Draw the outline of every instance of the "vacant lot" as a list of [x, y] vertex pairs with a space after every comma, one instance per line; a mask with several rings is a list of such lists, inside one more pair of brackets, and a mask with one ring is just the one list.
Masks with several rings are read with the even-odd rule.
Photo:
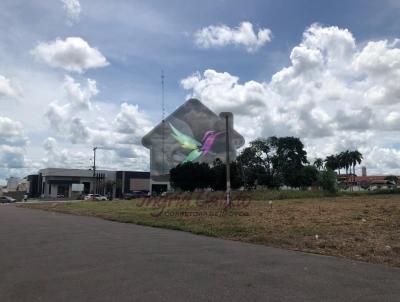
[[144, 200], [101, 202], [91, 202], [25, 204], [24, 207], [81, 215], [94, 216], [116, 221], [175, 229], [233, 240], [237, 240], [314, 253], [337, 256], [400, 267], [400, 195], [373, 195], [281, 200], [274, 200], [271, 205], [268, 201], [260, 201], [236, 204], [233, 208], [226, 211], [214, 203], [196, 202], [192, 200]]

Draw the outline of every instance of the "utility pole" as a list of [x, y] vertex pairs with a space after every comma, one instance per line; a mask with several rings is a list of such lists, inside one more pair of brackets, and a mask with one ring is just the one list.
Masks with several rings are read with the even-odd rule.
[[92, 199], [95, 200], [96, 184], [97, 181], [96, 176], [96, 153], [97, 147], [94, 147], [93, 149], [94, 155], [93, 172], [93, 180], [94, 178], [93, 186], [93, 190]]
[[230, 171], [230, 135], [229, 130], [232, 123], [233, 125], [233, 114], [230, 112], [222, 112], [221, 114], [220, 112], [220, 117], [225, 119], [226, 139], [226, 192], [226, 203], [227, 207], [231, 207], [232, 205], [231, 192]]

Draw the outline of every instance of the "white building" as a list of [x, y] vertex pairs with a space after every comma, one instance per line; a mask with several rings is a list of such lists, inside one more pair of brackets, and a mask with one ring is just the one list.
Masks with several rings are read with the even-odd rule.
[[16, 177], [11, 177], [7, 179], [7, 191], [9, 192], [13, 191], [17, 191], [18, 185], [20, 181], [20, 179]]
[[[115, 197], [115, 190], [116, 172], [114, 171], [96, 170], [96, 177], [93, 176], [93, 170], [73, 169], [51, 168], [47, 168], [39, 171], [39, 183], [38, 185], [41, 189], [41, 196], [45, 198], [54, 198], [61, 197], [70, 198], [75, 197], [72, 195], [87, 194], [94, 191], [98, 194], [106, 195], [107, 194], [111, 194]], [[72, 191], [73, 184], [83, 184], [83, 188], [82, 192], [76, 191], [77, 192]], [[109, 188], [105, 188], [107, 184], [110, 184]]]
[[38, 197], [49, 198], [55, 198], [59, 197], [66, 198], [75, 198], [82, 194], [86, 194], [93, 193], [121, 198], [126, 194], [136, 191], [149, 191], [150, 181], [150, 173], [137, 171], [120, 171], [96, 170], [96, 176], [92, 175], [94, 170], [53, 168], [40, 169], [38, 174], [30, 175], [26, 177], [29, 184], [27, 192], [30, 197], [34, 198]]

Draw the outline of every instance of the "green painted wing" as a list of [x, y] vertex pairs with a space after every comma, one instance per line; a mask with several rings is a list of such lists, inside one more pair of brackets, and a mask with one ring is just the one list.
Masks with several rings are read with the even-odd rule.
[[187, 162], [191, 162], [195, 160], [196, 159], [201, 156], [202, 152], [198, 149], [196, 149], [194, 150], [188, 154], [188, 155], [183, 162], [183, 163]]
[[198, 149], [200, 146], [201, 148], [201, 143], [199, 142], [195, 139], [185, 134], [184, 134], [178, 130], [170, 123], [169, 124], [169, 125], [173, 132], [172, 136], [180, 143], [183, 148], [193, 150]]

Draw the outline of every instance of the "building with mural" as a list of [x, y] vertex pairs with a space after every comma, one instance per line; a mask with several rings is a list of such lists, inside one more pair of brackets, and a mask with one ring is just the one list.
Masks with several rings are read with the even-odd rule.
[[[162, 121], [153, 129], [143, 137], [142, 144], [150, 150], [150, 171], [151, 187], [152, 191], [164, 191], [169, 189], [169, 171], [180, 163], [189, 162], [202, 162], [211, 163], [218, 158], [225, 161], [226, 135], [226, 127], [225, 120], [212, 111], [197, 99], [191, 99], [187, 101]], [[244, 138], [233, 128], [233, 118], [229, 120], [230, 145], [230, 159], [234, 160], [236, 157], [236, 150], [244, 145]]]

